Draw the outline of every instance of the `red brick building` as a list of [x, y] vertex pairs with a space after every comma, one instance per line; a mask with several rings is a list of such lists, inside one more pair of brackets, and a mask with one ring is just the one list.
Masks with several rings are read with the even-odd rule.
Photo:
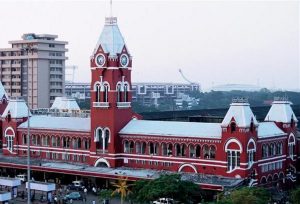
[[[242, 183], [246, 180], [249, 186], [269, 184], [277, 182], [294, 182], [296, 178], [296, 163], [298, 158], [297, 131], [297, 119], [291, 107], [291, 103], [283, 99], [279, 99], [274, 101], [264, 121], [257, 121], [247, 101], [243, 99], [237, 99], [233, 101], [222, 123], [210, 123], [159, 121], [145, 121], [131, 110], [131, 83], [132, 57], [119, 30], [116, 17], [106, 18], [105, 26], [90, 60], [92, 77], [91, 84], [91, 113], [90, 118], [69, 117], [56, 117], [31, 115], [29, 120], [30, 126], [32, 169], [36, 171], [47, 172], [56, 172], [90, 177], [115, 178], [120, 175], [127, 175], [129, 179], [154, 178], [165, 172], [184, 172], [186, 178], [194, 181], [206, 189], [222, 190], [227, 187], [233, 187]], [[24, 101], [12, 99], [7, 103], [5, 92], [1, 94], [3, 99], [0, 105], [3, 148], [3, 154], [0, 158], [0, 166], [25, 169], [27, 165], [23, 161], [27, 155], [27, 144], [28, 110]]]

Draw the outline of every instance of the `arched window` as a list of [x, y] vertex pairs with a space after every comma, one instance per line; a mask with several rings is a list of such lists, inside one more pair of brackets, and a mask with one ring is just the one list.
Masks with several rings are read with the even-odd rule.
[[100, 94], [101, 96], [100, 91], [101, 87], [100, 84], [96, 84], [95, 88], [96, 90], [95, 89], [96, 98], [96, 102], [100, 102], [101, 98], [100, 100]]
[[234, 139], [230, 139], [225, 145], [225, 150], [227, 153], [227, 171], [231, 172], [231, 171], [235, 170], [235, 169], [240, 167], [240, 155], [242, 151], [242, 146], [240, 142], [238, 140]]
[[189, 148], [189, 153], [190, 153], [189, 157], [194, 158], [196, 157], [196, 151], [194, 145], [190, 145]]
[[295, 147], [295, 136], [292, 134], [291, 133], [288, 139], [288, 147], [289, 155], [291, 159], [294, 159]]
[[47, 146], [47, 137], [44, 135], [40, 136], [42, 137], [42, 144], [43, 146]]
[[107, 150], [108, 149], [108, 145], [110, 140], [110, 130], [106, 128], [105, 131], [104, 145], [104, 149]]
[[186, 156], [186, 145], [184, 144], [179, 145], [181, 144], [175, 144], [176, 156], [182, 157]]
[[129, 153], [129, 143], [126, 139], [126, 141], [124, 141], [124, 153]]
[[77, 149], [78, 148], [77, 143], [77, 138], [73, 138], [72, 141], [72, 143], [73, 149]]
[[210, 158], [209, 157], [209, 149], [208, 145], [204, 145], [203, 148], [203, 157], [206, 159]]
[[272, 183], [272, 176], [270, 175], [268, 175], [267, 181], [268, 183]]
[[251, 119], [250, 128], [250, 132], [253, 133], [255, 129], [253, 119]]
[[141, 149], [141, 154], [146, 154], [146, 145], [147, 147], [146, 142], [142, 142]]
[[262, 156], [263, 158], [267, 158], [268, 156], [269, 150], [269, 146], [267, 144], [263, 144], [262, 147]]
[[36, 145], [36, 135], [31, 135], [32, 138], [31, 143], [32, 145]]
[[56, 147], [57, 145], [56, 141], [56, 137], [52, 135], [51, 140], [51, 145], [52, 147]]
[[66, 148], [70, 148], [70, 138], [68, 136], [66, 139]]
[[275, 150], [275, 146], [272, 142], [269, 147], [269, 156], [274, 156], [275, 154], [276, 148]]
[[141, 154], [141, 143], [139, 142], [137, 142], [135, 143], [136, 147], [136, 152], [137, 154]]
[[80, 150], [81, 146], [81, 138], [78, 138], [77, 141], [77, 146]]
[[281, 155], [282, 154], [282, 150], [283, 146], [282, 142], [279, 142], [275, 145], [277, 146], [276, 149], [276, 155]]
[[167, 145], [164, 143], [162, 143], [162, 154], [163, 156], [167, 156], [168, 154]]
[[248, 165], [249, 169], [253, 164], [255, 160], [255, 157], [256, 147], [255, 143], [253, 139], [250, 139], [247, 146], [248, 163]]
[[158, 143], [156, 143], [150, 142], [149, 145], [149, 154], [152, 155], [157, 155], [158, 153], [158, 147], [159, 147]]
[[15, 134], [14, 130], [10, 127], [6, 129], [5, 132], [5, 136], [7, 144], [7, 150], [11, 152], [13, 151], [13, 142], [15, 135]]
[[201, 157], [201, 150], [200, 145], [196, 145], [196, 157], [199, 158]]
[[49, 135], [47, 137], [47, 146], [50, 146], [51, 142], [51, 139]]
[[181, 156], [181, 152], [180, 145], [176, 143], [174, 146], [175, 146], [175, 150], [176, 154], [175, 156]]
[[7, 138], [7, 146], [8, 150], [12, 152], [13, 150], [13, 138], [15, 137], [8, 135], [10, 136], [5, 137]]
[[89, 149], [90, 145], [90, 140], [89, 140], [85, 138], [84, 139], [83, 141], [84, 145], [84, 149], [87, 150]]
[[109, 85], [108, 84], [104, 84], [104, 100], [103, 98], [104, 101], [102, 102], [108, 102], [108, 97]]
[[263, 176], [261, 179], [260, 183], [264, 185], [265, 184], [267, 183], [266, 177]]
[[27, 135], [26, 134], [22, 134], [22, 137], [23, 145], [27, 145]]
[[168, 156], [172, 156], [173, 154], [173, 145], [172, 144], [168, 144], [167, 147], [168, 151], [167, 149], [168, 153]]
[[235, 122], [231, 122], [230, 126], [231, 132], [232, 133], [236, 131], [236, 123]]
[[60, 147], [61, 146], [60, 141], [60, 137], [58, 136], [57, 135], [56, 140], [57, 147]]
[[121, 97], [122, 93], [121, 92], [121, 84], [117, 84], [117, 88], [116, 86], [117, 92], [117, 102], [121, 102], [122, 98]]
[[102, 128], [98, 127], [95, 131], [94, 140], [96, 143], [96, 149], [99, 150], [103, 150], [103, 132]]
[[124, 84], [124, 102], [128, 102], [128, 85], [126, 84]]
[[134, 153], [134, 142], [132, 141], [130, 141], [129, 146], [129, 153]]
[[209, 153], [209, 159], [215, 159], [216, 154], [216, 150], [215, 146], [210, 146]]

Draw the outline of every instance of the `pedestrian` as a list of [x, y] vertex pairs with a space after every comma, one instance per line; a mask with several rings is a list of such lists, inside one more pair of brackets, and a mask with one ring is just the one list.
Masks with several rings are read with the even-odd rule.
[[87, 195], [87, 188], [84, 188], [84, 194]]
[[94, 201], [92, 201], [92, 204], [96, 204], [96, 202]]
[[58, 203], [58, 199], [56, 195], [54, 198], [54, 203], [57, 204]]
[[22, 191], [21, 196], [22, 199], [25, 199], [25, 193], [26, 192]]
[[97, 191], [95, 187], [93, 187], [92, 190], [95, 195], [96, 195]]
[[70, 204], [74, 203], [73, 202], [72, 198], [71, 200], [70, 198]]

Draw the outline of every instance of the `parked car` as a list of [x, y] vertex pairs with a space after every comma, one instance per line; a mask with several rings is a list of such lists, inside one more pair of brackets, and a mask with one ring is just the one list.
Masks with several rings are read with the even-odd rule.
[[72, 192], [70, 193], [66, 195], [65, 194], [64, 200], [72, 200], [70, 199], [75, 200], [82, 200], [83, 199], [81, 194], [78, 192]]
[[15, 177], [19, 179], [23, 182], [26, 182], [27, 180], [27, 176], [24, 174], [20, 174]]
[[81, 181], [73, 181], [72, 184], [68, 185], [68, 189], [72, 190], [76, 190], [83, 191], [85, 187], [83, 186], [83, 182]]
[[154, 201], [153, 200], [153, 204], [175, 204], [174, 200], [170, 198], [159, 198], [158, 200]]

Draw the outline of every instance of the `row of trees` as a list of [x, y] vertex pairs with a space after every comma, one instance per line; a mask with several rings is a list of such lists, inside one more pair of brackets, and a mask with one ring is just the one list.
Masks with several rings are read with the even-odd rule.
[[[201, 92], [195, 91], [188, 94], [192, 97], [194, 97], [200, 101], [198, 105], [195, 106], [191, 109], [206, 109], [223, 108], [227, 108], [231, 102], [232, 98], [237, 97], [241, 97], [248, 98], [251, 106], [264, 106], [267, 102], [271, 101], [276, 97], [280, 97], [285, 96], [296, 105], [299, 105], [300, 97], [300, 93], [298, 92], [280, 91], [272, 92], [267, 89], [263, 89], [260, 91], [254, 92], [238, 91], [220, 92], [222, 91]], [[165, 100], [157, 106], [144, 106], [134, 101], [132, 104], [134, 111], [139, 113], [144, 112], [169, 111], [176, 109], [173, 99], [170, 98]], [[77, 101], [81, 109], [90, 109], [90, 100], [82, 100], [78, 99]], [[187, 105], [183, 104], [183, 109], [188, 107]]]
[[[280, 91], [272, 92], [267, 89], [263, 89], [260, 91], [254, 92], [238, 91], [220, 92], [222, 91], [200, 92], [191, 92], [189, 95], [199, 100], [199, 104], [192, 107], [193, 110], [202, 109], [209, 109], [228, 108], [228, 107], [232, 100], [232, 98], [239, 97], [248, 98], [249, 102], [252, 107], [259, 106], [263, 106], [267, 105], [276, 97], [286, 97], [296, 105], [299, 105], [300, 97], [300, 93], [296, 92]], [[175, 105], [173, 100], [166, 100], [157, 107], [153, 106], [149, 107], [143, 106], [138, 103], [133, 103], [132, 106], [135, 111], [139, 113], [142, 112], [168, 111], [173, 111]], [[187, 109], [187, 104], [186, 107], [183, 103], [183, 109]]]
[[[159, 178], [152, 180], [140, 180], [133, 183], [129, 184], [127, 178], [121, 177], [115, 182], [111, 183], [114, 190], [102, 190], [99, 195], [101, 200], [109, 199], [115, 196], [119, 196], [121, 200], [121, 204], [126, 200], [130, 201], [130, 203], [138, 203], [142, 204], [146, 203], [150, 203], [161, 198], [170, 198], [179, 203], [204, 203], [205, 191], [201, 190], [200, 187], [192, 182], [182, 180], [180, 174], [167, 174], [159, 177]], [[215, 203], [222, 204], [263, 204], [272, 203], [272, 196], [270, 192], [264, 188], [254, 187], [251, 188], [247, 187], [243, 187], [229, 192], [218, 194]], [[300, 187], [292, 191], [289, 198], [285, 199], [290, 200], [295, 204], [300, 204]]]
[[117, 182], [111, 184], [115, 189], [114, 191], [110, 190], [105, 190], [100, 192], [100, 199], [104, 200], [116, 195], [119, 195], [121, 200], [121, 204], [126, 200], [124, 199], [129, 200], [133, 203], [141, 203], [139, 204], [149, 203], [156, 200], [160, 198], [170, 198], [180, 202], [181, 203], [192, 203], [197, 200], [199, 200], [199, 195], [201, 198], [201, 191], [199, 186], [189, 181], [185, 181], [181, 180], [181, 176], [178, 174], [172, 174], [168, 175], [163, 175], [156, 179], [152, 180], [138, 180], [132, 184], [128, 184], [127, 178], [119, 178]]

